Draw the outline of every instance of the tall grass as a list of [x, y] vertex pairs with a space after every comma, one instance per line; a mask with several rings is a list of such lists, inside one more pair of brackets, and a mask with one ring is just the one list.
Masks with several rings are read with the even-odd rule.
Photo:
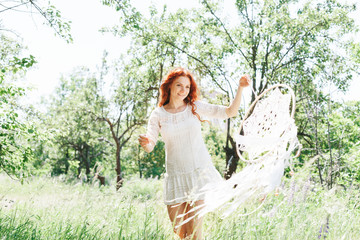
[[[100, 187], [79, 182], [67, 183], [59, 178], [35, 178], [22, 185], [0, 174], [0, 239], [130, 239], [178, 239], [173, 234], [166, 210], [162, 200], [162, 180], [150, 179], [135, 179], [128, 180], [122, 189], [116, 193], [114, 186]], [[360, 229], [359, 190], [344, 191], [339, 189], [327, 191], [315, 186], [311, 185], [309, 181], [290, 180], [284, 187], [278, 196], [272, 195], [267, 198], [264, 205], [255, 213], [248, 215], [244, 214], [253, 210], [260, 204], [259, 199], [248, 203], [228, 218], [222, 219], [220, 213], [211, 213], [206, 216], [204, 226], [205, 239], [359, 239]]]

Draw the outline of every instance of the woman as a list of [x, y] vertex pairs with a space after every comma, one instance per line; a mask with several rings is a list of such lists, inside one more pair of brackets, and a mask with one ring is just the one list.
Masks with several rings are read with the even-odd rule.
[[195, 206], [203, 203], [199, 194], [199, 190], [207, 184], [213, 181], [218, 181], [222, 178], [213, 165], [201, 135], [201, 127], [202, 117], [206, 117], [224, 119], [237, 115], [240, 104], [241, 96], [244, 87], [249, 85], [250, 79], [248, 75], [244, 75], [240, 80], [238, 89], [235, 98], [229, 107], [214, 105], [203, 102], [198, 100], [198, 89], [193, 76], [189, 71], [183, 68], [175, 68], [165, 77], [160, 87], [160, 96], [158, 106], [151, 114], [149, 119], [147, 133], [139, 136], [139, 142], [146, 152], [151, 152], [155, 145], [160, 132], [165, 143], [166, 161], [166, 171], [164, 185], [164, 201], [167, 206], [169, 217], [174, 226], [174, 232], [179, 235], [181, 239], [201, 239], [202, 229], [202, 218], [195, 218], [178, 228], [175, 227], [179, 223], [195, 213], [188, 213], [181, 219], [177, 218], [178, 215], [188, 212], [194, 205], [190, 205], [192, 195], [198, 196]]

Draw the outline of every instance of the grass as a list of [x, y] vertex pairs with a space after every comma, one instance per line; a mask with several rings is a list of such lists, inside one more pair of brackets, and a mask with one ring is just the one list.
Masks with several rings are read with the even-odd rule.
[[[66, 183], [62, 178], [33, 178], [22, 185], [18, 182], [10, 179], [6, 176], [0, 174], [0, 239], [127, 239], [177, 239], [173, 234], [166, 210], [162, 200], [162, 180], [152, 179], [135, 179], [128, 180], [120, 191], [116, 192], [114, 186], [98, 187], [98, 185], [84, 184], [80, 182]], [[220, 219], [220, 213], [211, 213], [207, 215], [204, 225], [204, 239], [326, 239], [358, 239], [360, 232], [358, 225], [360, 218], [359, 200], [360, 195], [358, 190], [345, 191], [335, 188], [329, 191], [322, 190], [318, 187], [300, 179], [294, 179], [287, 182], [278, 196], [270, 195], [263, 206], [256, 212], [247, 216], [243, 216], [243, 212], [248, 212], [260, 205], [258, 200], [246, 204], [240, 209], [229, 217], [224, 219]]]

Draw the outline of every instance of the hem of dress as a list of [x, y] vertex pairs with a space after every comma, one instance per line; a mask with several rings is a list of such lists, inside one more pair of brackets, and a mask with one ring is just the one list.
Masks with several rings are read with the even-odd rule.
[[[189, 203], [194, 201], [186, 197], [182, 197], [184, 198], [181, 198], [169, 201], [164, 201], [164, 204], [168, 206], [170, 205], [174, 205], [181, 204], [186, 202]], [[196, 201], [203, 200], [206, 198], [202, 197], [200, 197], [195, 200]]]
[[[202, 168], [198, 168], [192, 171], [187, 172], [182, 174], [170, 175], [167, 173], [165, 173], [164, 191], [164, 195], [163, 202], [167, 205], [173, 205], [180, 204], [186, 202], [193, 202], [199, 200], [205, 200], [205, 192], [203, 188], [209, 184], [214, 183], [216, 179], [221, 179], [221, 176], [213, 165], [209, 164], [209, 165]], [[169, 194], [167, 184], [167, 178], [181, 177], [182, 180], [187, 174], [191, 175], [186, 177], [187, 179], [192, 180], [196, 183], [201, 185], [195, 186], [195, 185], [185, 191], [181, 190], [185, 193], [181, 194]], [[202, 174], [205, 174], [207, 177], [202, 180], [201, 179]]]

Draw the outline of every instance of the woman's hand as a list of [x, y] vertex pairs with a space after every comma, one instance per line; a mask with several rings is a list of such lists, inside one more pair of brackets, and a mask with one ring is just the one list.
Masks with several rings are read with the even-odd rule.
[[246, 74], [242, 76], [239, 81], [239, 86], [242, 87], [247, 87], [249, 86], [251, 82], [250, 75]]
[[150, 143], [148, 136], [147, 138], [145, 134], [140, 134], [138, 140], [140, 145], [144, 148]]
[[148, 153], [150, 153], [153, 149], [155, 145], [145, 134], [140, 134], [138, 140], [143, 149]]

